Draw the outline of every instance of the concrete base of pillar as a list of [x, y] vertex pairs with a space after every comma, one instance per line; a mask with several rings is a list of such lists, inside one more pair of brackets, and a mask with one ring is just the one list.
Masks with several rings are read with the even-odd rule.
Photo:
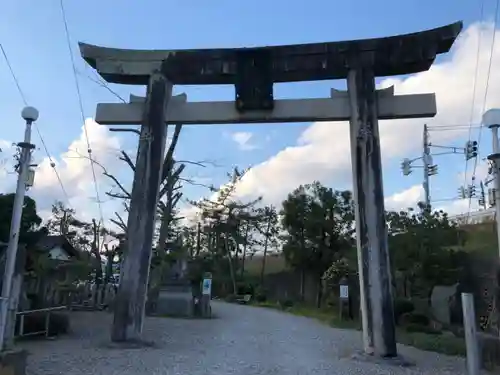
[[4, 374], [15, 375], [26, 375], [27, 352], [24, 350], [20, 350], [14, 349], [0, 352], [0, 375]]
[[359, 352], [352, 355], [351, 359], [359, 361], [367, 362], [382, 365], [388, 365], [400, 367], [410, 367], [416, 364], [407, 360], [399, 355], [395, 357], [383, 357], [372, 354], [368, 354], [364, 352]]

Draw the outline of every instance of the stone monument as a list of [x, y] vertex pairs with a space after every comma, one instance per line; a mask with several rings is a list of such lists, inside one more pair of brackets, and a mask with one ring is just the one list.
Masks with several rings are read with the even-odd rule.
[[187, 255], [182, 246], [182, 239], [180, 238], [175, 242], [168, 244], [168, 253], [172, 255], [174, 259], [170, 267], [168, 267], [162, 276], [161, 284], [156, 302], [152, 314], [157, 315], [177, 317], [192, 317], [194, 314], [194, 302], [192, 285], [189, 277], [187, 263]]

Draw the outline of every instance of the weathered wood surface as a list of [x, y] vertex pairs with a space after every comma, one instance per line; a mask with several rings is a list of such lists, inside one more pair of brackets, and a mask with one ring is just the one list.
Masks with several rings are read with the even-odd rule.
[[[166, 124], [222, 124], [245, 123], [272, 123], [295, 122], [330, 121], [348, 121], [350, 117], [350, 111], [349, 96], [336, 92], [331, 98], [313, 99], [293, 99], [275, 100], [274, 111], [250, 111], [242, 113], [238, 112], [233, 101], [205, 102], [184, 102], [180, 100], [172, 101], [169, 105], [166, 112]], [[435, 94], [389, 95], [386, 90], [381, 90], [378, 100], [378, 109], [379, 119], [397, 119], [431, 117], [435, 116], [437, 112]], [[98, 103], [95, 120], [101, 125], [136, 125], [141, 123], [144, 109], [144, 104], [140, 102], [139, 98], [134, 98], [131, 103]]]
[[112, 340], [116, 342], [141, 339], [147, 294], [148, 281], [152, 251], [153, 236], [160, 183], [162, 174], [164, 150], [166, 142], [165, 110], [171, 97], [172, 85], [163, 74], [156, 73], [151, 76], [148, 88], [147, 100], [145, 104], [135, 171], [131, 196], [130, 209], [127, 226], [126, 256], [122, 265], [120, 284], [114, 305], [114, 318], [112, 332]]
[[[80, 51], [83, 58], [108, 82], [143, 85], [148, 83], [148, 78], [151, 73], [161, 69], [174, 84], [232, 84], [236, 83], [238, 59], [244, 54], [261, 51], [271, 51], [271, 71], [274, 82], [312, 81], [317, 80], [342, 79], [347, 77], [349, 66], [346, 61], [354, 55], [361, 57], [369, 62], [376, 76], [386, 76], [408, 74], [428, 70], [434, 61], [436, 55], [448, 52], [463, 26], [461, 21], [441, 27], [410, 34], [379, 38], [309, 44], [243, 48], [181, 50], [137, 50], [109, 48], [80, 43]], [[169, 65], [162, 64], [168, 59]]]
[[388, 249], [384, 202], [382, 169], [377, 107], [375, 91], [375, 78], [371, 69], [359, 68], [350, 72], [348, 79], [348, 89], [350, 94], [351, 108], [351, 143], [354, 199], [356, 203], [356, 234], [360, 274], [361, 306], [365, 352], [383, 357], [396, 357], [397, 353], [392, 293], [391, 274]]

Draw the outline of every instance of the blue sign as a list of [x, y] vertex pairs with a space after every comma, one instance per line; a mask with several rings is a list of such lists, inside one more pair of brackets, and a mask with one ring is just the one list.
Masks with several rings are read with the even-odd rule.
[[211, 288], [212, 280], [210, 279], [204, 279], [202, 285], [202, 294], [205, 295], [210, 295], [211, 293]]

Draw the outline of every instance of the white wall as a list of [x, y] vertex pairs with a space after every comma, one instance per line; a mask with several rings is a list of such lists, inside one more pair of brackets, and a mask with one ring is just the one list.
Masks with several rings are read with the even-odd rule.
[[51, 259], [64, 260], [68, 260], [69, 258], [69, 257], [65, 250], [58, 246], [57, 246], [50, 250], [49, 255]]

